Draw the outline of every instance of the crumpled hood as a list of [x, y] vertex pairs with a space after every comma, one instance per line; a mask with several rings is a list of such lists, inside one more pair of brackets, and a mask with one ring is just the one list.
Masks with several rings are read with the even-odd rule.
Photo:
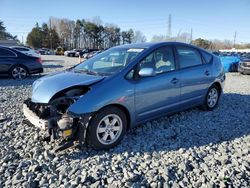
[[39, 103], [48, 103], [53, 96], [60, 91], [61, 91], [70, 87], [75, 86], [82, 85], [87, 86], [91, 84], [95, 83], [103, 79], [105, 77], [100, 76], [90, 75], [82, 73], [76, 73], [72, 71], [66, 71], [54, 74], [53, 74], [40, 78], [33, 83], [32, 90], [32, 96], [31, 98], [32, 102]]

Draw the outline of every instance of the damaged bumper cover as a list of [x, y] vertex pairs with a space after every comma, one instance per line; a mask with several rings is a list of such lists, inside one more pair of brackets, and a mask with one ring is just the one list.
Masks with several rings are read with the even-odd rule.
[[[92, 114], [87, 114], [83, 116], [77, 116], [70, 113], [66, 113], [59, 115], [55, 113], [55, 109], [51, 106], [34, 103], [28, 98], [23, 105], [23, 113], [26, 119], [32, 124], [42, 130], [48, 132], [48, 136], [44, 140], [48, 142], [52, 141], [56, 139], [62, 139], [63, 142], [71, 146], [72, 146], [74, 141], [79, 141], [80, 144], [83, 144], [85, 142], [86, 134], [86, 130], [88, 122]], [[64, 148], [66, 150], [65, 146], [59, 146]], [[58, 145], [62, 145], [61, 143]]]
[[30, 123], [44, 131], [47, 129], [48, 129], [48, 121], [40, 118], [31, 110], [28, 107], [26, 103], [24, 103], [23, 106], [23, 113], [25, 117]]

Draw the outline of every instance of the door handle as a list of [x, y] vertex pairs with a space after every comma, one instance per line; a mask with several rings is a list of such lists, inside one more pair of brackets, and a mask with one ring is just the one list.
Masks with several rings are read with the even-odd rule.
[[205, 75], [208, 76], [210, 75], [210, 72], [209, 71], [205, 71]]
[[173, 78], [171, 81], [172, 84], [174, 84], [178, 83], [179, 80], [177, 78]]

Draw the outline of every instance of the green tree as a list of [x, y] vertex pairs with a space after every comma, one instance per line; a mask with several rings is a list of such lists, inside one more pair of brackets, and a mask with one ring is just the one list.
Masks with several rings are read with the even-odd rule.
[[[51, 45], [52, 49], [56, 49], [59, 45], [60, 43], [60, 39], [58, 34], [55, 29], [56, 28], [53, 28], [49, 30], [49, 33], [51, 37]], [[46, 47], [49, 48], [51, 47]]]
[[44, 35], [43, 37], [43, 32], [41, 26], [40, 28], [37, 22], [35, 26], [28, 35], [27, 38], [27, 44], [32, 47], [37, 48], [41, 48], [42, 46], [43, 39]]
[[122, 34], [122, 38], [123, 44], [130, 43], [128, 44], [132, 43], [132, 40], [134, 36], [134, 31], [131, 29], [127, 30], [129, 31], [123, 31]]
[[5, 27], [3, 22], [1, 20], [0, 22], [0, 40], [8, 40], [12, 39], [13, 40], [17, 40], [17, 36], [12, 36], [11, 34], [6, 31], [6, 27]]
[[39, 28], [38, 22], [36, 25], [28, 35], [27, 38], [27, 44], [35, 48], [42, 48], [42, 47], [46, 48], [50, 48], [55, 49], [59, 44], [60, 40], [58, 34], [54, 28], [50, 29], [46, 23], [43, 23], [41, 28], [40, 26]]
[[211, 42], [208, 40], [203, 39], [199, 38], [194, 40], [193, 39], [192, 44], [193, 44], [197, 46], [205, 49], [209, 49], [211, 45]]

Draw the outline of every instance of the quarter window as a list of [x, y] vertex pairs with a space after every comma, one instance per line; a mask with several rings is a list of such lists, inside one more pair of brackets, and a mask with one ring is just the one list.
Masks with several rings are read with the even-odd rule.
[[172, 48], [172, 47], [167, 46], [169, 47], [162, 47], [156, 50], [143, 59], [140, 63], [140, 68], [152, 68], [154, 69], [156, 74], [158, 74], [175, 70], [175, 65], [174, 56]]
[[188, 47], [180, 46], [176, 46], [179, 59], [180, 68], [192, 67], [193, 66], [200, 65], [202, 64], [202, 60], [199, 52], [198, 51], [198, 50]]
[[15, 54], [13, 53], [9, 50], [4, 49], [0, 49], [0, 57], [15, 57]]
[[212, 55], [208, 53], [201, 51], [203, 52], [201, 52], [203, 57], [205, 61], [205, 63], [210, 63], [212, 59]]

